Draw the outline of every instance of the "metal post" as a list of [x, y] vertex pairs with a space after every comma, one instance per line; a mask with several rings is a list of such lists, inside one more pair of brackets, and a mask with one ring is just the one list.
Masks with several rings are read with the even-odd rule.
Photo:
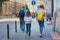
[[17, 32], [17, 21], [15, 21], [15, 32]]
[[56, 23], [56, 11], [54, 14], [54, 18], [53, 21], [54, 19], [53, 27], [53, 31], [55, 31]]
[[7, 24], [7, 39], [9, 39], [9, 24]]

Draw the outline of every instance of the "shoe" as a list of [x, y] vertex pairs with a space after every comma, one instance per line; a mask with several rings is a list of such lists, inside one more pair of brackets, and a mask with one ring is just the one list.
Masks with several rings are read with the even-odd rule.
[[22, 30], [23, 33], [26, 31]]
[[32, 38], [30, 35], [29, 38]]
[[32, 38], [30, 37], [32, 36], [28, 36], [28, 39]]
[[42, 37], [42, 35], [39, 36]]
[[29, 39], [30, 37], [31, 36], [26, 37]]
[[25, 34], [26, 39], [28, 36], [28, 34]]
[[42, 34], [40, 34], [40, 37], [42, 37]]

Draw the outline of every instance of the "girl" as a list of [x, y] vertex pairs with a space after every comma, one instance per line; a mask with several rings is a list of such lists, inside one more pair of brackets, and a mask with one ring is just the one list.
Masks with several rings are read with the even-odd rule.
[[30, 11], [28, 9], [26, 16], [25, 14], [24, 20], [26, 24], [26, 37], [30, 37], [31, 33], [31, 27], [32, 17]]

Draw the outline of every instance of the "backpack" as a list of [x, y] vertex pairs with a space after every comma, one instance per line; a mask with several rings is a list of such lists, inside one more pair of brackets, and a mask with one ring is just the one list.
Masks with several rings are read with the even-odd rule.
[[23, 20], [25, 15], [24, 10], [20, 10], [19, 15], [20, 19], [22, 19]]
[[43, 12], [39, 12], [37, 16], [37, 19], [41, 21], [45, 20], [44, 19], [44, 13]]

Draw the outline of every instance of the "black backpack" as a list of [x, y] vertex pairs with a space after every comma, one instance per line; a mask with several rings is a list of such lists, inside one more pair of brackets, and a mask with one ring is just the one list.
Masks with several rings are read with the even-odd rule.
[[23, 20], [25, 15], [24, 10], [20, 10], [19, 15], [20, 19], [22, 19]]

